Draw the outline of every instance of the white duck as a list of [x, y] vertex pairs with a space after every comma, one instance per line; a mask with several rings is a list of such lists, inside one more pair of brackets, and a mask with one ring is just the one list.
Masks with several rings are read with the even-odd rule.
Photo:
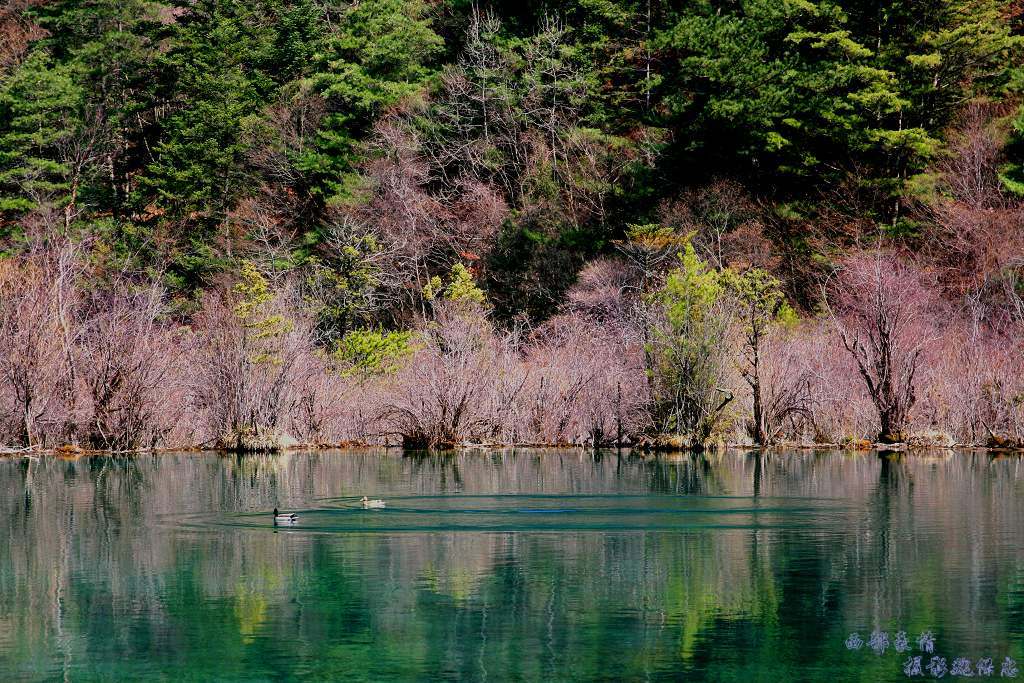
[[364, 495], [361, 500], [362, 506], [367, 509], [372, 508], [385, 508], [386, 504], [384, 500], [376, 499], [369, 499]]
[[297, 513], [280, 513], [276, 507], [275, 507], [273, 511], [274, 524], [289, 524], [297, 522]]

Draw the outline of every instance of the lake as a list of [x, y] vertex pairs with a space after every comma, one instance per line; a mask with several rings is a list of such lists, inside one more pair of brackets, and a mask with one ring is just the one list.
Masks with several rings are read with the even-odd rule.
[[[212, 454], [0, 460], [0, 680], [14, 680], [473, 680], [904, 681], [907, 658], [979, 661], [991, 657], [996, 679], [1007, 656], [1024, 669], [1024, 459], [971, 452], [885, 458], [869, 453], [735, 453], [644, 458], [612, 452], [517, 450], [428, 455], [366, 450], [235, 457]], [[269, 511], [275, 506], [299, 512], [296, 526], [274, 528]], [[388, 501], [384, 510], [364, 510], [357, 501], [363, 495]], [[923, 654], [917, 637], [930, 630], [934, 652]], [[905, 631], [909, 652], [896, 640]]]

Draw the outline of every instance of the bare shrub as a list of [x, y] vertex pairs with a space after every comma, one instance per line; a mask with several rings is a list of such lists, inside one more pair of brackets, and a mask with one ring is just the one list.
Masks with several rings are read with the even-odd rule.
[[297, 169], [294, 159], [302, 153], [315, 135], [327, 111], [327, 104], [324, 98], [305, 87], [299, 87], [296, 92], [289, 88], [276, 103], [267, 108], [261, 125], [246, 131], [248, 147], [246, 154], [249, 163], [265, 177], [273, 183], [290, 188], [300, 186], [305, 179], [301, 171]]
[[361, 387], [362, 404], [373, 405], [380, 396], [380, 436], [398, 436], [406, 446], [436, 448], [468, 443], [590, 444], [594, 446], [627, 442], [648, 425], [646, 409], [648, 401], [639, 344], [627, 344], [619, 332], [610, 332], [593, 321], [574, 314], [560, 316], [546, 324], [524, 343], [517, 333], [500, 333], [493, 329], [482, 308], [464, 301], [436, 303], [435, 317], [422, 326], [417, 343], [420, 348], [404, 368], [392, 376], [380, 377], [372, 387]]
[[948, 134], [949, 142], [947, 153], [938, 159], [931, 170], [936, 187], [920, 200], [916, 217], [925, 227], [925, 238], [921, 242], [923, 254], [936, 269], [941, 283], [953, 299], [967, 296], [998, 309], [998, 304], [986, 302], [992, 298], [998, 300], [1002, 275], [1024, 256], [1024, 203], [1006, 192], [998, 177], [1005, 131], [999, 121], [1007, 112], [1004, 107], [983, 102], [969, 104], [960, 114]]
[[588, 320], [610, 325], [617, 329], [624, 329], [635, 323], [635, 309], [638, 286], [637, 278], [628, 265], [620, 259], [606, 258], [599, 258], [587, 264], [578, 275], [576, 283], [566, 292], [567, 307], [572, 311], [582, 316]]
[[[324, 352], [311, 347], [312, 352], [302, 353], [296, 361], [292, 381], [296, 383], [286, 414], [283, 428], [287, 434], [303, 444], [318, 445], [335, 445], [345, 442], [366, 442], [371, 431], [367, 427], [374, 387], [361, 386], [341, 376], [333, 366]], [[353, 419], [359, 414], [366, 416], [360, 422]]]
[[0, 262], [0, 372], [3, 378], [2, 401], [4, 438], [24, 446], [65, 444], [122, 450], [170, 443], [183, 446], [177, 417], [184, 402], [174, 377], [180, 369], [172, 328], [158, 321], [162, 308], [162, 291], [154, 285], [135, 292], [127, 281], [118, 280], [112, 288], [86, 290], [78, 252], [67, 245]]
[[163, 291], [154, 284], [140, 291], [134, 291], [125, 283], [119, 283], [108, 293], [92, 293], [87, 300], [75, 349], [77, 372], [84, 394], [86, 414], [83, 427], [85, 441], [92, 447], [119, 450], [165, 445], [169, 434], [174, 431], [181, 413], [177, 374], [182, 361], [173, 328], [162, 325]]
[[760, 422], [755, 417], [747, 431], [759, 444], [768, 445], [776, 443], [787, 434], [799, 438], [801, 427], [810, 421], [812, 410], [811, 388], [812, 376], [811, 369], [805, 365], [800, 346], [803, 341], [799, 331], [779, 331], [766, 337], [761, 343], [757, 385], [760, 405], [758, 411], [751, 405], [751, 414], [759, 416]]
[[956, 119], [949, 134], [946, 154], [937, 159], [935, 168], [953, 200], [972, 208], [993, 208], [1005, 204], [998, 176], [1001, 155], [1005, 135], [993, 121], [1006, 113], [988, 103], [979, 101], [968, 104]]
[[523, 395], [525, 429], [529, 441], [536, 443], [571, 443], [598, 446], [629, 441], [649, 427], [646, 410], [650, 400], [648, 393], [640, 344], [628, 340], [618, 328], [611, 328], [577, 314], [568, 314], [557, 317], [542, 328], [525, 351], [524, 360], [529, 380]]
[[874, 428], [875, 410], [860, 377], [853, 357], [844, 349], [841, 338], [833, 325], [810, 322], [805, 324], [787, 341], [781, 357], [807, 379], [808, 412], [795, 415], [790, 425], [790, 437], [796, 439], [808, 439], [812, 442], [831, 444], [866, 438]]
[[412, 447], [439, 447], [455, 445], [467, 440], [491, 441], [498, 433], [495, 416], [514, 396], [499, 402], [494, 394], [494, 382], [502, 365], [510, 365], [506, 346], [496, 334], [480, 308], [465, 301], [436, 302], [434, 318], [422, 326], [419, 337], [420, 349], [413, 360], [393, 378], [392, 397], [383, 408], [382, 421], [385, 433], [399, 435], [405, 445]]
[[917, 425], [948, 432], [961, 444], [1024, 444], [1024, 354], [1012, 338], [1007, 338], [990, 331], [961, 324], [945, 334], [934, 354], [914, 416]]
[[46, 31], [32, 21], [25, 10], [44, 4], [44, 0], [8, 0], [0, 10], [0, 77], [21, 63], [32, 42], [47, 35]]
[[287, 416], [301, 400], [309, 374], [316, 369], [301, 360], [313, 354], [311, 323], [290, 290], [271, 291], [260, 273], [251, 268], [234, 288], [222, 288], [207, 295], [193, 325], [194, 349], [192, 395], [208, 429], [208, 440], [222, 447], [237, 450], [272, 450], [280, 447]]
[[980, 373], [977, 393], [980, 414], [978, 422], [984, 430], [984, 441], [978, 431], [972, 430], [971, 442], [997, 446], [1024, 447], [1024, 357], [1018, 352], [1008, 352], [1007, 347], [1000, 345], [994, 348], [989, 346], [991, 353], [984, 360], [985, 371]]
[[844, 262], [831, 297], [834, 307], [833, 320], [845, 348], [851, 356], [875, 406], [879, 423], [878, 439], [883, 442], [895, 442], [904, 440], [908, 417], [917, 399], [917, 374], [925, 358], [923, 354], [937, 336], [935, 318], [938, 313], [933, 293], [924, 282], [920, 271], [894, 255], [879, 251], [852, 256]]
[[455, 261], [474, 260], [490, 249], [498, 228], [509, 211], [505, 201], [493, 186], [484, 180], [462, 175], [450, 178], [442, 175], [444, 190], [435, 195], [429, 189], [439, 170], [429, 148], [403, 117], [416, 113], [399, 110], [375, 126], [370, 144], [376, 154], [361, 168], [373, 191], [368, 201], [358, 208], [350, 210], [344, 218], [358, 224], [362, 230], [377, 237], [387, 257], [380, 261], [381, 271], [388, 274], [388, 292], [405, 312], [415, 312], [419, 302], [417, 295], [432, 275], [447, 270]]
[[60, 318], [55, 287], [63, 283], [54, 280], [45, 259], [11, 260], [0, 261], [0, 378], [2, 386], [4, 437], [21, 446], [44, 444], [61, 396], [61, 384], [67, 381], [66, 368], [62, 363], [63, 351]]
[[928, 210], [929, 229], [924, 252], [929, 261], [934, 263], [944, 289], [954, 298], [981, 295], [983, 299], [994, 297], [999, 298], [1002, 273], [1024, 255], [1024, 205], [1013, 204], [997, 207], [972, 207], [961, 202], [945, 201], [930, 206]]
[[729, 179], [717, 179], [704, 186], [688, 189], [674, 199], [662, 203], [659, 208], [659, 217], [662, 223], [684, 234], [690, 233], [698, 253], [718, 268], [729, 266], [752, 266], [769, 269], [778, 264], [771, 242], [766, 238], [761, 217], [762, 209], [741, 184]]

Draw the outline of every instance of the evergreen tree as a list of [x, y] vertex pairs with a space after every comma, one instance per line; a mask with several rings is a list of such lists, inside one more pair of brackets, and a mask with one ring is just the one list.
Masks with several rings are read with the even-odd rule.
[[441, 48], [441, 39], [432, 29], [427, 13], [428, 6], [420, 0], [364, 0], [343, 10], [337, 20], [338, 29], [325, 39], [315, 59], [314, 70], [304, 84], [326, 100], [328, 110], [311, 149], [296, 158], [296, 167], [310, 176], [312, 192], [324, 201], [348, 198], [356, 181], [354, 166], [360, 158], [358, 143], [370, 128], [376, 116], [398, 101], [419, 91], [433, 72], [432, 63]]
[[848, 24], [860, 40], [873, 50], [872, 63], [891, 75], [899, 94], [900, 106], [876, 112], [880, 124], [871, 136], [878, 144], [865, 158], [890, 195], [899, 196], [907, 177], [923, 169], [926, 163], [941, 153], [943, 132], [959, 109], [974, 98], [1002, 96], [1018, 77], [1024, 38], [1015, 34], [1011, 19], [1015, 10], [1013, 4], [1004, 0], [892, 0], [878, 5], [844, 1], [850, 18]]
[[155, 111], [160, 103], [158, 68], [159, 45], [169, 31], [158, 18], [163, 5], [146, 0], [63, 0], [39, 7], [37, 21], [51, 33], [44, 42], [56, 59], [73, 70], [75, 82], [83, 92], [83, 115], [91, 129], [95, 144], [88, 175], [89, 184], [82, 188], [82, 193], [93, 207], [119, 215], [123, 213], [139, 172], [151, 160], [148, 151], [155, 129]]
[[[389, 167], [370, 158], [386, 146], [367, 145], [380, 121], [403, 127], [400, 172], [429, 207], [424, 231], [460, 224], [480, 259], [481, 281], [500, 321], [526, 313], [539, 320], [556, 309], [579, 268], [634, 223], [656, 221], [669, 202], [719, 175], [741, 180], [753, 197], [775, 201], [775, 214], [807, 220], [838, 211], [885, 222], [912, 239], [904, 198], [944, 154], [949, 127], [963, 107], [978, 100], [1015, 103], [1024, 81], [1021, 11], [1015, 0], [762, 0], [493, 2], [485, 13], [465, 0], [365, 0], [337, 3], [300, 0], [51, 0], [17, 3], [3, 14], [17, 45], [0, 51], [0, 230], [17, 237], [30, 218], [36, 225], [90, 236], [110, 261], [159, 268], [177, 291], [194, 293], [216, 269], [235, 266], [236, 246], [250, 247], [252, 225], [268, 231], [288, 263], [300, 263], [324, 242], [331, 214], [362, 203]], [[339, 332], [377, 321], [362, 304], [373, 297], [376, 279], [340, 261], [320, 264], [324, 275], [338, 268], [334, 312]], [[1017, 113], [1000, 173], [1007, 189], [1024, 193], [1024, 115]], [[798, 221], [784, 218], [764, 232], [779, 248], [798, 243], [804, 256], [815, 251]], [[495, 202], [486, 227], [462, 218], [469, 187]], [[463, 247], [439, 239], [416, 263], [440, 272]], [[842, 185], [842, 204], [821, 194]]]
[[701, 0], [676, 13], [657, 39], [668, 63], [658, 86], [668, 117], [680, 131], [681, 142], [689, 153], [746, 171], [749, 175], [782, 174], [781, 180], [808, 177], [835, 178], [837, 166], [887, 133], [884, 116], [905, 105], [892, 74], [872, 63], [872, 52], [848, 29], [846, 16], [840, 8], [828, 2], [757, 0], [738, 4]]
[[0, 86], [0, 215], [15, 217], [21, 213], [46, 206], [64, 206], [69, 202], [72, 146], [82, 127], [81, 111], [83, 94], [78, 86], [72, 69], [65, 65], [55, 64], [45, 49], [37, 48]]
[[1024, 108], [1021, 108], [1012, 123], [1011, 141], [1007, 150], [1010, 160], [1004, 167], [1000, 176], [1006, 188], [1017, 195], [1024, 195]]
[[220, 223], [240, 191], [246, 176], [242, 158], [245, 147], [242, 133], [245, 120], [256, 115], [273, 81], [257, 68], [272, 48], [272, 42], [261, 28], [259, 10], [238, 3], [203, 0], [192, 5], [179, 21], [173, 47], [162, 64], [173, 76], [174, 110], [163, 123], [163, 138], [155, 150], [156, 158], [149, 168], [145, 184], [155, 195], [156, 203], [174, 218], [188, 218], [208, 228]]

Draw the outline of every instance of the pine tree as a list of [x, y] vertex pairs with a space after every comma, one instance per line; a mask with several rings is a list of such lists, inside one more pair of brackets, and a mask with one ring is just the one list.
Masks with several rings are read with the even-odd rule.
[[122, 215], [139, 171], [151, 160], [147, 151], [152, 140], [160, 94], [157, 60], [161, 42], [170, 31], [159, 18], [160, 4], [148, 0], [64, 0], [39, 6], [38, 22], [50, 32], [43, 42], [58, 61], [74, 71], [74, 77], [83, 94], [83, 115], [92, 129], [94, 149], [87, 175], [89, 183], [80, 190], [88, 203], [101, 210], [109, 210], [115, 215]]
[[80, 115], [83, 95], [70, 68], [53, 62], [44, 49], [35, 49], [21, 65], [0, 86], [0, 215], [15, 217], [23, 212], [47, 206], [65, 206], [70, 199], [71, 147], [83, 124]]
[[899, 106], [876, 112], [880, 124], [872, 139], [879, 144], [863, 156], [874, 168], [879, 181], [895, 197], [903, 192], [903, 181], [941, 153], [943, 131], [963, 105], [977, 97], [1002, 97], [1013, 80], [1024, 51], [1024, 37], [1015, 34], [1011, 19], [1017, 9], [1007, 0], [891, 0], [878, 6], [855, 2], [842, 2], [849, 14], [848, 25], [862, 43], [872, 48], [874, 66], [892, 75], [892, 81], [899, 94]]
[[155, 193], [156, 204], [177, 219], [187, 218], [208, 229], [221, 222], [241, 190], [246, 176], [243, 161], [245, 146], [242, 134], [245, 119], [256, 115], [273, 81], [258, 68], [272, 47], [270, 37], [261, 28], [257, 11], [243, 7], [241, 3], [200, 0], [181, 19], [175, 35], [174, 48], [164, 60], [164, 66], [173, 74], [174, 110], [163, 123], [163, 138], [155, 150], [156, 159], [149, 167], [145, 181], [146, 189]]
[[1018, 195], [1024, 195], [1024, 107], [1022, 107], [1013, 121], [1010, 142], [1006, 150], [1009, 160], [1002, 170], [1000, 176], [1005, 188]]
[[317, 58], [314, 72], [305, 84], [327, 101], [328, 110], [311, 149], [296, 160], [296, 166], [311, 177], [312, 192], [325, 201], [348, 198], [356, 180], [352, 169], [360, 157], [358, 145], [376, 117], [396, 102], [419, 91], [433, 72], [432, 61], [441, 49], [441, 38], [432, 30], [426, 4], [421, 0], [366, 0], [348, 7], [338, 19], [338, 30], [326, 39]]
[[730, 165], [746, 163], [753, 175], [780, 173], [791, 178], [834, 176], [837, 165], [888, 132], [880, 118], [904, 105], [891, 73], [871, 63], [872, 52], [849, 31], [845, 15], [837, 6], [824, 2], [759, 0], [738, 5], [705, 0], [680, 11], [658, 38], [658, 44], [670, 64], [660, 88], [665, 108], [690, 152]]

